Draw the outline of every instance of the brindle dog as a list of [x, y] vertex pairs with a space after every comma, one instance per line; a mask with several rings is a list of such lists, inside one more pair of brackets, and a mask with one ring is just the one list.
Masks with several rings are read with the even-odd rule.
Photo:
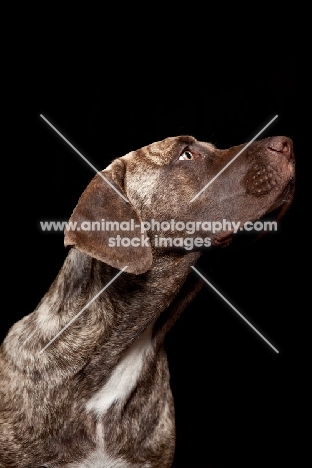
[[[274, 137], [254, 142], [193, 201], [195, 196], [245, 145], [223, 150], [189, 136], [177, 136], [154, 143], [114, 160], [102, 173], [95, 176], [80, 198], [71, 218], [79, 228], [66, 231], [65, 244], [71, 248], [59, 274], [35, 311], [18, 322], [11, 328], [1, 348], [0, 357], [0, 466], [19, 468], [47, 467], [52, 468], [169, 468], [172, 463], [175, 445], [174, 411], [164, 341], [166, 333], [200, 289], [202, 282], [191, 269], [208, 245], [222, 245], [229, 242], [233, 234], [231, 229], [214, 233], [203, 229], [203, 222], [228, 220], [242, 223], [256, 220], [274, 210], [284, 213], [291, 202], [294, 188], [294, 158], [291, 140], [285, 137]], [[171, 232], [163, 222], [173, 220], [182, 223], [195, 222], [198, 229], [191, 236], [188, 231]], [[118, 222], [113, 229], [87, 230], [92, 221], [105, 224], [106, 220]], [[147, 229], [142, 232], [140, 222], [154, 220], [163, 223], [160, 231]], [[121, 231], [120, 225], [131, 221], [133, 230]], [[183, 242], [192, 237], [194, 242], [191, 249]], [[160, 236], [166, 238], [165, 244], [158, 248]], [[106, 289], [92, 302], [93, 298], [113, 279]]]

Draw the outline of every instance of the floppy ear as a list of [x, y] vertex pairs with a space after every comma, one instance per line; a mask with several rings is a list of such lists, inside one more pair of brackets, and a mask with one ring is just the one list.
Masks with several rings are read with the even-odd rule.
[[[141, 233], [141, 219], [131, 204], [125, 200], [124, 183], [126, 168], [126, 163], [120, 159], [116, 159], [107, 169], [101, 172], [105, 179], [98, 174], [94, 177], [86, 189], [82, 194], [68, 223], [76, 223], [76, 230], [66, 230], [65, 237], [65, 246], [73, 246], [79, 250], [120, 270], [127, 265], [126, 273], [142, 274], [150, 268], [152, 263], [152, 251], [149, 240], [145, 233]], [[124, 198], [111, 187], [108, 181], [122, 194]], [[115, 222], [114, 227], [106, 225], [108, 221]], [[116, 239], [119, 234], [119, 243]], [[120, 227], [120, 223], [122, 223], [122, 231]]]

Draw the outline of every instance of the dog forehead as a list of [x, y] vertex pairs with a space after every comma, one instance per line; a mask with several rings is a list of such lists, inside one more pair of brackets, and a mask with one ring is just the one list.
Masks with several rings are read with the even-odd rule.
[[147, 162], [155, 164], [161, 166], [165, 164], [170, 162], [172, 159], [182, 147], [193, 144], [197, 141], [194, 137], [186, 135], [179, 136], [173, 137], [168, 137], [163, 140], [154, 142], [136, 151], [133, 151], [127, 155], [124, 156], [124, 159], [140, 159], [141, 161], [145, 159]]

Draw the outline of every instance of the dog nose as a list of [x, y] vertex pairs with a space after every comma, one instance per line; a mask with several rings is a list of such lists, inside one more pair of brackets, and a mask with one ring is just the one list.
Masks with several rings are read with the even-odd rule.
[[277, 153], [279, 153], [286, 157], [289, 161], [292, 157], [292, 142], [289, 138], [285, 137], [277, 136], [279, 137], [274, 137], [269, 140], [267, 144], [267, 148], [271, 151]]

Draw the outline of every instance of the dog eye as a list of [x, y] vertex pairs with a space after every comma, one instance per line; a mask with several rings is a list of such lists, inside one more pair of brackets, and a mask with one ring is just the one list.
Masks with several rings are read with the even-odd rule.
[[190, 160], [194, 159], [193, 156], [193, 154], [189, 151], [185, 151], [179, 156], [179, 160]]

